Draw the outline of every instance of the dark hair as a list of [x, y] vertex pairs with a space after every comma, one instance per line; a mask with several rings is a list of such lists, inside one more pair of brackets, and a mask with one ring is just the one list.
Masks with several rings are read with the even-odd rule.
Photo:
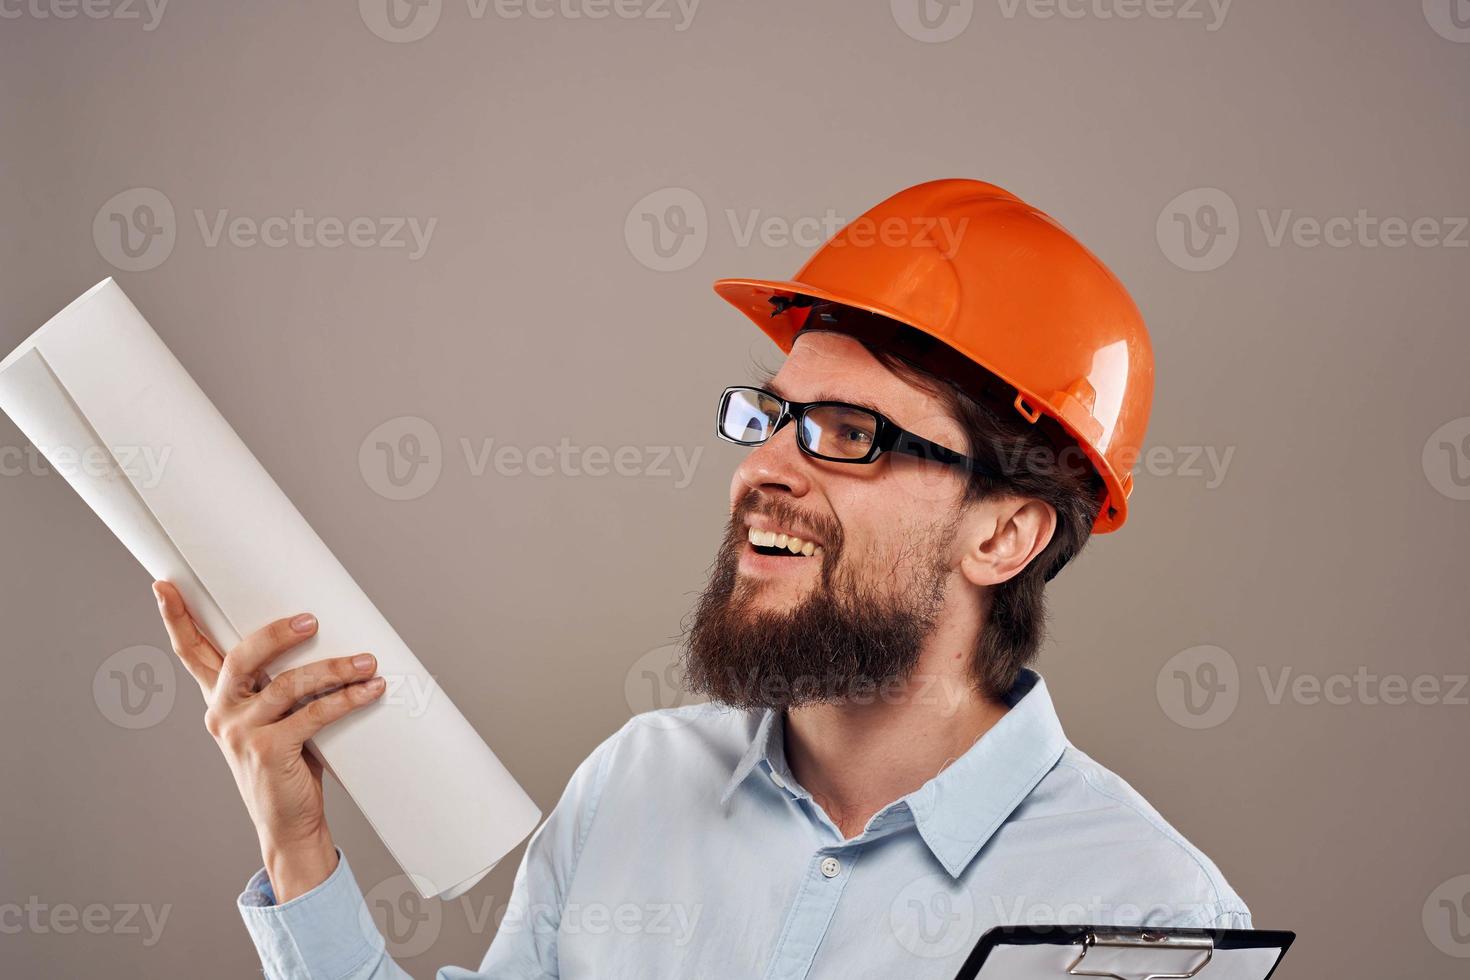
[[947, 370], [942, 376], [929, 367], [936, 359], [927, 356], [923, 365], [890, 349], [863, 342], [870, 352], [893, 373], [938, 397], [965, 432], [968, 446], [959, 448], [1001, 474], [999, 478], [972, 472], [964, 497], [967, 504], [1003, 493], [1039, 499], [1054, 507], [1058, 525], [1047, 547], [1017, 575], [989, 589], [986, 619], [972, 663], [972, 676], [984, 695], [1001, 700], [1013, 688], [1022, 669], [1035, 660], [1045, 635], [1045, 584], [1082, 550], [1088, 540], [1104, 494], [1103, 482], [1076, 442], [1055, 421], [1044, 415], [1032, 424], [1014, 406], [1015, 391], [987, 371], [981, 385], [971, 362], [956, 372], [969, 383], [963, 386]]

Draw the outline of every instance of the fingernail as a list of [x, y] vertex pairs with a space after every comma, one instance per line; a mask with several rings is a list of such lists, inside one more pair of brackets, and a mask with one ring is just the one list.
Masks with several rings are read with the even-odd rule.
[[379, 676], [364, 682], [358, 686], [358, 697], [363, 700], [366, 700], [377, 695], [382, 692], [386, 684], [385, 679]]
[[352, 658], [352, 664], [358, 671], [365, 671], [371, 669], [375, 660], [372, 655], [364, 653], [357, 655]]
[[309, 633], [314, 629], [317, 623], [316, 619], [312, 614], [306, 613], [295, 616], [290, 622], [292, 629], [300, 633]]

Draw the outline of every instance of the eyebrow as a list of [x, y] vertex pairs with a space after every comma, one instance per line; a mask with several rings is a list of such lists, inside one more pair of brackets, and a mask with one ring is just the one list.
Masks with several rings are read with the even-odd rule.
[[[887, 413], [873, 404], [862, 399], [851, 397], [843, 397], [823, 389], [811, 402], [839, 402], [868, 410], [877, 414], [889, 417]], [[775, 383], [774, 378], [767, 378], [761, 386], [772, 393], [785, 400], [793, 400]]]

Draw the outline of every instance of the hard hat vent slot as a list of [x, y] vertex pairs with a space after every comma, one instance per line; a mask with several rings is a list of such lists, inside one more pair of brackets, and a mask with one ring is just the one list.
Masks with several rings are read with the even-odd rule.
[[1029, 423], [1035, 424], [1041, 416], [1040, 409], [1032, 408], [1027, 402], [1024, 394], [1017, 394], [1013, 404], [1018, 413]]

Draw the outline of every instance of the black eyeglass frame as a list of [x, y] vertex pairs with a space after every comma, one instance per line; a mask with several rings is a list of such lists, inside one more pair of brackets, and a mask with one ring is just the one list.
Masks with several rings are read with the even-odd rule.
[[[788, 423], [797, 422], [796, 441], [799, 449], [808, 456], [828, 462], [859, 464], [872, 464], [885, 452], [896, 452], [987, 475], [996, 475], [979, 461], [924, 438], [901, 427], [879, 412], [867, 407], [839, 401], [798, 402], [786, 399], [766, 389], [748, 385], [726, 387], [721, 395], [716, 421], [716, 435], [723, 440], [748, 447], [759, 446], [770, 440]], [[874, 419], [876, 424], [873, 440], [866, 455], [860, 458], [836, 457], [820, 453], [806, 445], [802, 423], [808, 410], [825, 407], [861, 413]], [[735, 392], [755, 392], [775, 400], [781, 407], [781, 411], [766, 436], [759, 440], [741, 440], [728, 435], [724, 430], [723, 422], [730, 399]]]

